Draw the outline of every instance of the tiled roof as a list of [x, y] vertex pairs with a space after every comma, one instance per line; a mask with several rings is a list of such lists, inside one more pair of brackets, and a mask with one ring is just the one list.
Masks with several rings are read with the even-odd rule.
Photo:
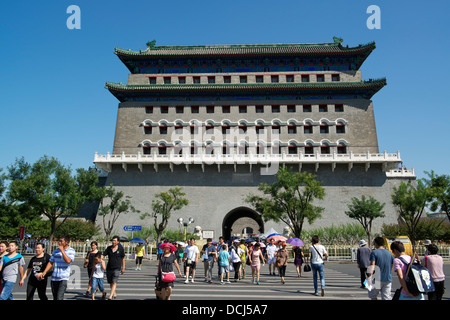
[[138, 56], [142, 57], [163, 56], [212, 56], [235, 55], [245, 55], [296, 54], [340, 54], [357, 53], [367, 51], [372, 51], [375, 47], [375, 43], [373, 42], [355, 47], [345, 47], [338, 41], [331, 43], [308, 43], [286, 44], [265, 44], [243, 45], [222, 45], [164, 46], [155, 46], [153, 42], [147, 43], [148, 47], [144, 50], [136, 51], [115, 48], [115, 54], [122, 56]]
[[181, 91], [187, 90], [190, 91], [202, 90], [200, 91], [234, 90], [238, 91], [243, 90], [287, 90], [332, 89], [361, 89], [380, 88], [386, 85], [386, 78], [357, 82], [340, 82], [298, 83], [249, 83], [227, 84], [158, 84], [136, 85], [108, 82], [106, 84], [106, 88], [111, 91], [125, 91], [148, 92]]

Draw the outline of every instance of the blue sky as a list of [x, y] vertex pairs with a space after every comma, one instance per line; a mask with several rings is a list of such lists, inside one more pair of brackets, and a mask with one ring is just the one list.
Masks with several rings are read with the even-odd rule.
[[[418, 178], [424, 177], [424, 171], [433, 170], [440, 174], [449, 174], [448, 164], [450, 159], [449, 126], [450, 111], [448, 99], [450, 67], [449, 55], [450, 47], [450, 1], [334, 0], [302, 1], [298, 0], [184, 1], [136, 0], [132, 1], [100, 0], [55, 1], [9, 1], [2, 3], [0, 15], [0, 168], [8, 167], [18, 157], [24, 156], [27, 161], [33, 162], [44, 155], [51, 155], [74, 168], [92, 166], [95, 151], [101, 154], [112, 151], [115, 129], [118, 102], [104, 87], [106, 81], [127, 82], [128, 70], [113, 53], [115, 47], [137, 50], [146, 48], [145, 42], [156, 39], [158, 45], [176, 45], [332, 42], [333, 35], [344, 39], [344, 45], [354, 46], [375, 41], [377, 47], [361, 67], [363, 79], [387, 77], [387, 86], [373, 97], [380, 152], [400, 152], [406, 168], [415, 168]], [[65, 24], [70, 15], [66, 11], [70, 5], [77, 5], [81, 10], [81, 30], [69, 30]], [[381, 30], [367, 29], [366, 22], [370, 15], [365, 12], [370, 5], [377, 5], [381, 11]]]

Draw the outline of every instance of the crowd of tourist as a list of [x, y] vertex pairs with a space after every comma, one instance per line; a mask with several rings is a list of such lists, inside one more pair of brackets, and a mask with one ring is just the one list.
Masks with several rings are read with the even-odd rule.
[[[203, 281], [213, 283], [213, 273], [216, 265], [218, 283], [222, 285], [240, 281], [250, 276], [252, 285], [260, 285], [260, 269], [267, 264], [270, 275], [280, 277], [281, 284], [285, 284], [286, 267], [292, 259], [299, 278], [303, 272], [312, 271], [313, 276], [314, 294], [325, 296], [325, 271], [324, 262], [329, 257], [325, 247], [319, 243], [319, 236], [313, 236], [308, 251], [304, 252], [303, 246], [290, 246], [289, 252], [285, 240], [270, 239], [263, 241], [236, 239], [225, 242], [221, 236], [216, 243], [209, 239], [201, 248], [195, 244], [195, 238], [190, 238], [187, 244], [171, 243], [164, 238], [157, 246], [157, 255], [158, 265], [155, 284], [155, 291], [157, 299], [169, 300], [176, 280], [175, 269], [186, 284], [195, 282], [197, 266], [202, 263], [204, 268]], [[33, 300], [36, 290], [40, 300], [48, 300], [46, 290], [49, 278], [53, 300], [63, 300], [70, 274], [70, 267], [75, 258], [75, 251], [70, 245], [70, 239], [62, 236], [58, 242], [58, 247], [50, 254], [46, 252], [46, 244], [42, 242], [35, 243], [35, 254], [26, 265], [24, 257], [17, 252], [18, 245], [16, 241], [0, 242], [0, 273], [1, 279], [0, 300], [13, 300], [13, 288], [18, 278], [20, 287], [24, 285], [27, 278], [26, 291], [26, 300]], [[369, 249], [365, 240], [361, 240], [357, 254], [357, 263], [361, 276], [361, 288], [368, 289], [369, 298], [387, 300], [395, 299], [404, 300], [425, 300], [424, 294], [412, 292], [406, 281], [409, 266], [419, 258], [407, 255], [402, 242], [394, 241], [390, 246], [390, 251], [384, 248], [384, 238], [378, 237], [373, 240], [374, 250]], [[89, 276], [89, 285], [84, 295], [95, 300], [96, 291], [101, 291], [101, 299], [115, 300], [118, 277], [125, 272], [125, 253], [119, 237], [114, 236], [111, 244], [102, 253], [98, 249], [98, 244], [94, 241], [90, 242], [91, 249], [86, 255], [84, 264]], [[426, 242], [427, 250], [421, 264], [429, 270], [433, 284], [434, 290], [427, 294], [429, 300], [441, 300], [445, 290], [444, 285], [443, 259], [438, 254], [437, 245]], [[136, 257], [136, 270], [140, 270], [144, 253], [144, 244], [140, 243], [135, 249]], [[391, 296], [393, 271], [397, 274], [401, 287], [396, 292], [395, 297]], [[371, 286], [374, 270], [379, 270], [377, 276], [378, 282], [377, 286]], [[103, 282], [105, 277], [110, 287], [108, 296]], [[251, 269], [251, 274], [246, 273], [247, 266]]]

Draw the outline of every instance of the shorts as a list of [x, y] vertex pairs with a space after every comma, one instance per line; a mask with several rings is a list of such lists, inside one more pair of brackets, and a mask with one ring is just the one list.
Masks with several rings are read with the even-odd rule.
[[230, 266], [228, 265], [224, 266], [220, 266], [220, 271], [221, 275], [222, 273], [226, 273], [230, 272]]
[[267, 264], [272, 264], [276, 263], [276, 257], [272, 257], [274, 258], [268, 258], [267, 260]]
[[120, 274], [120, 270], [119, 269], [116, 269], [112, 270], [106, 270], [106, 274], [107, 282], [111, 284], [112, 283], [117, 283]]
[[377, 298], [379, 293], [381, 292], [381, 299], [384, 300], [391, 300], [391, 291], [392, 283], [390, 282], [379, 282], [379, 284], [380, 288], [374, 288], [368, 292], [368, 295], [370, 299], [375, 299]]
[[189, 260], [186, 260], [186, 267], [188, 267], [192, 270], [196, 269], [196, 263], [197, 262], [190, 260], [190, 263], [188, 263]]

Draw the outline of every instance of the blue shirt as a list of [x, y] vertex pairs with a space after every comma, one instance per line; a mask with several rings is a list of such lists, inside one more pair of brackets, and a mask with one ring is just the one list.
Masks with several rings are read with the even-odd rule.
[[213, 261], [214, 257], [214, 253], [216, 252], [216, 249], [214, 245], [209, 246], [208, 248], [206, 244], [205, 244], [202, 250], [204, 250], [206, 253], [208, 257], [209, 258], [202, 260], [205, 261]]
[[221, 266], [227, 266], [229, 265], [229, 261], [228, 259], [230, 256], [227, 250], [222, 250], [219, 255], [220, 263]]
[[[69, 280], [70, 276], [70, 267], [71, 263], [66, 263], [61, 252], [58, 247], [53, 253], [50, 259], [50, 261], [54, 263], [53, 266], [53, 271], [51, 281], [58, 281]], [[72, 263], [75, 258], [75, 250], [69, 246], [65, 251], [66, 255], [72, 260]]]
[[391, 252], [385, 249], [376, 249], [374, 250], [373, 250], [370, 257], [370, 262], [375, 261], [375, 265], [379, 267], [380, 273], [380, 281], [383, 282], [392, 282], [392, 277], [391, 268], [393, 264], [394, 258]]

